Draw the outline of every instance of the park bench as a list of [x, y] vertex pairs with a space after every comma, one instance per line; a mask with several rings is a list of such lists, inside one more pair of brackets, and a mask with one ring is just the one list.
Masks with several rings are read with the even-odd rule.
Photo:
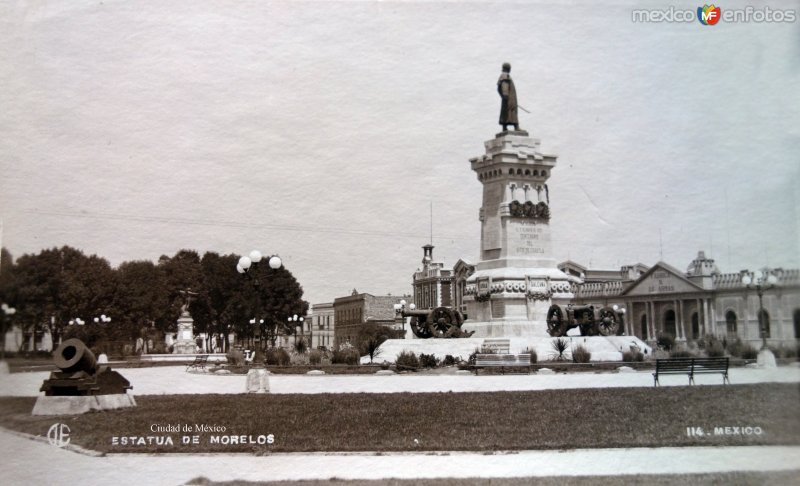
[[728, 376], [729, 358], [724, 357], [718, 358], [683, 358], [657, 359], [655, 373], [653, 373], [654, 379], [654, 386], [659, 386], [659, 375], [674, 374], [687, 374], [689, 377], [689, 385], [694, 384], [694, 375], [699, 374], [718, 373], [723, 375], [723, 384], [730, 383]]
[[477, 376], [479, 368], [499, 368], [503, 375], [506, 369], [524, 369], [525, 372], [530, 372], [530, 354], [521, 354], [517, 355], [509, 354], [477, 354], [474, 368]]
[[515, 355], [510, 353], [510, 339], [494, 339], [488, 338], [484, 340], [481, 349], [482, 353], [476, 354], [476, 359], [474, 369], [477, 376], [479, 368], [499, 368], [503, 375], [506, 369], [517, 370], [523, 370], [530, 373], [530, 354], [523, 354]]
[[208, 359], [208, 355], [199, 355], [195, 357], [193, 362], [187, 366], [186, 371], [188, 371], [191, 369], [201, 369], [205, 370]]

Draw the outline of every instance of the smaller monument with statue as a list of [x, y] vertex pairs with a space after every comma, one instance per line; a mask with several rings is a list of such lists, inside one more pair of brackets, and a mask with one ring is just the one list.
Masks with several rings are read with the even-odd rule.
[[179, 292], [185, 297], [185, 302], [181, 308], [181, 314], [177, 321], [177, 339], [174, 344], [174, 354], [194, 354], [198, 351], [193, 332], [194, 326], [194, 322], [188, 309], [192, 299], [197, 293], [187, 289]]

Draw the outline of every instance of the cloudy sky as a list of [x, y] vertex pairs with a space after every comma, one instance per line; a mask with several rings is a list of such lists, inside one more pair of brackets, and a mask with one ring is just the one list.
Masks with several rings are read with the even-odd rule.
[[[499, 98], [495, 86], [502, 62], [510, 62], [521, 105], [521, 125], [560, 158], [550, 180], [554, 257], [606, 269], [637, 261], [650, 265], [661, 259], [684, 269], [700, 249], [715, 258], [722, 272], [765, 266], [800, 267], [800, 156], [800, 23], [633, 23], [633, 2], [521, 2], [509, 4], [474, 2], [139, 2], [104, 0], [0, 3], [0, 212], [3, 224], [2, 244], [16, 256], [66, 244], [106, 257], [111, 263], [171, 255], [181, 248], [242, 254], [254, 248], [281, 255], [314, 304], [357, 290], [376, 294], [410, 292], [410, 281], [430, 237], [430, 205], [432, 201], [434, 257], [452, 266], [459, 258], [476, 261], [479, 249], [481, 187], [467, 160], [483, 153], [483, 143], [498, 131]], [[697, 2], [651, 2], [648, 7], [697, 9]], [[773, 2], [774, 7], [799, 9], [797, 2]], [[748, 5], [725, 1], [726, 9]]]

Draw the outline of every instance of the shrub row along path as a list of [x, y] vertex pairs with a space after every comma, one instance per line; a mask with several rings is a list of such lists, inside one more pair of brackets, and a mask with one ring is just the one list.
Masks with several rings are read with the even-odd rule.
[[[390, 375], [335, 375], [325, 376], [303, 375], [273, 375], [269, 377], [270, 392], [281, 394], [438, 392], [482, 392], [588, 388], [653, 387], [652, 370], [625, 372], [579, 372], [548, 375], [537, 373], [526, 375], [483, 375], [479, 376], [455, 374], [455, 368], [450, 368], [451, 375], [413, 373]], [[184, 366], [118, 369], [132, 383], [134, 395], [190, 394], [234, 394], [246, 392], [246, 379], [244, 375], [218, 375], [203, 373], [187, 373]], [[729, 372], [730, 384], [781, 383], [800, 383], [800, 367], [787, 366], [770, 369], [732, 368]], [[46, 372], [0, 374], [0, 396], [38, 396], [41, 383], [50, 375]], [[662, 386], [688, 386], [688, 375], [667, 375], [659, 379]], [[721, 385], [723, 379], [718, 373], [694, 377], [697, 385]]]

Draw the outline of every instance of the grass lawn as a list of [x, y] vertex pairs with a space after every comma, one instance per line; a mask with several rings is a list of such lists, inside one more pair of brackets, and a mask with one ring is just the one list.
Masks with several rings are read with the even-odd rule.
[[[30, 415], [35, 398], [0, 398], [0, 426], [43, 437], [56, 421], [69, 425], [71, 443], [102, 452], [248, 452], [252, 453], [330, 451], [433, 451], [466, 450], [472, 451], [714, 445], [800, 445], [800, 387], [796, 384], [763, 384], [753, 385], [557, 390], [516, 392], [283, 395], [178, 395], [137, 397], [137, 408], [74, 416], [34, 417]], [[758, 427], [761, 433], [748, 435], [714, 435], [714, 427]], [[195, 428], [195, 424], [219, 427], [219, 431], [186, 432], [158, 431], [157, 427], [177, 426]], [[182, 445], [182, 436], [199, 436], [196, 444]], [[275, 438], [272, 444], [250, 443], [271, 435]], [[694, 434], [686, 433], [689, 427], [702, 427], [704, 435]], [[121, 437], [138, 437], [126, 445]]]

